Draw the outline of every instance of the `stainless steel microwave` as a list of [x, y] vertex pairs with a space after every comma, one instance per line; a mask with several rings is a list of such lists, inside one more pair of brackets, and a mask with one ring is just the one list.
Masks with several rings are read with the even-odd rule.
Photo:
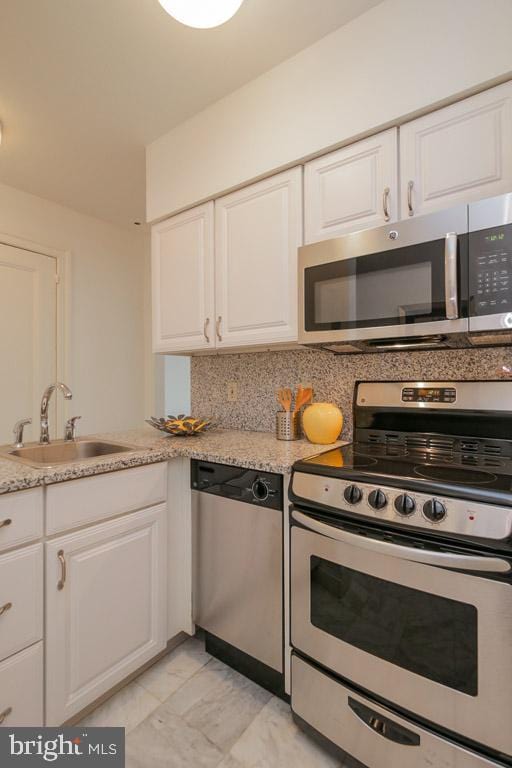
[[512, 193], [373, 229], [353, 233], [299, 248], [299, 343], [332, 350], [337, 353], [481, 345], [512, 342]]

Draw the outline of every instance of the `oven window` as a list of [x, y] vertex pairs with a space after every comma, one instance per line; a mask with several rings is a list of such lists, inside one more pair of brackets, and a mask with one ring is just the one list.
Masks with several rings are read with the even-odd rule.
[[345, 642], [382, 659], [436, 682], [470, 695], [477, 696], [477, 611], [474, 606], [386, 581], [339, 565], [313, 555], [310, 562], [311, 574], [311, 621], [314, 626]]

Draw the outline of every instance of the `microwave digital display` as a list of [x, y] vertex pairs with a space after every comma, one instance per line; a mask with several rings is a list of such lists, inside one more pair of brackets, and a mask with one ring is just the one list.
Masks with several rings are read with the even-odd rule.
[[505, 239], [505, 234], [504, 232], [501, 232], [497, 233], [493, 233], [485, 236], [484, 239], [487, 242], [492, 243], [502, 241]]

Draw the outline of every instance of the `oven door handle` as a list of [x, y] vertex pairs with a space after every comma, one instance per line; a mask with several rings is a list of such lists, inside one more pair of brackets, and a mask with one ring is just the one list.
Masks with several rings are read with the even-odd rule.
[[451, 320], [459, 318], [457, 275], [457, 248], [458, 242], [457, 233], [451, 232], [446, 234], [445, 239], [445, 250], [444, 254], [445, 260], [445, 305], [446, 319]]
[[354, 534], [324, 523], [308, 516], [294, 509], [291, 514], [294, 520], [310, 530], [340, 542], [359, 547], [380, 554], [429, 565], [461, 570], [500, 573], [510, 572], [511, 566], [506, 560], [488, 556], [462, 555], [454, 553], [424, 550], [395, 544]]

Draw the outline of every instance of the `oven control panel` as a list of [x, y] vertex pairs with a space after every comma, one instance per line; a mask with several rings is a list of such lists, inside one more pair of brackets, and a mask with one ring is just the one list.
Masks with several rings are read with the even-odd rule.
[[292, 479], [292, 489], [295, 497], [333, 509], [393, 523], [432, 530], [438, 529], [448, 533], [498, 540], [510, 537], [512, 530], [512, 509], [477, 502], [432, 495], [375, 484], [356, 482], [345, 479], [328, 477], [300, 472], [295, 472]]
[[470, 276], [471, 315], [476, 316], [512, 312], [512, 225], [508, 224], [470, 233]]
[[401, 398], [403, 402], [423, 403], [446, 403], [450, 404], [456, 402], [456, 391], [455, 387], [443, 387], [439, 388], [427, 387], [423, 388], [415, 387], [406, 387], [402, 389]]

